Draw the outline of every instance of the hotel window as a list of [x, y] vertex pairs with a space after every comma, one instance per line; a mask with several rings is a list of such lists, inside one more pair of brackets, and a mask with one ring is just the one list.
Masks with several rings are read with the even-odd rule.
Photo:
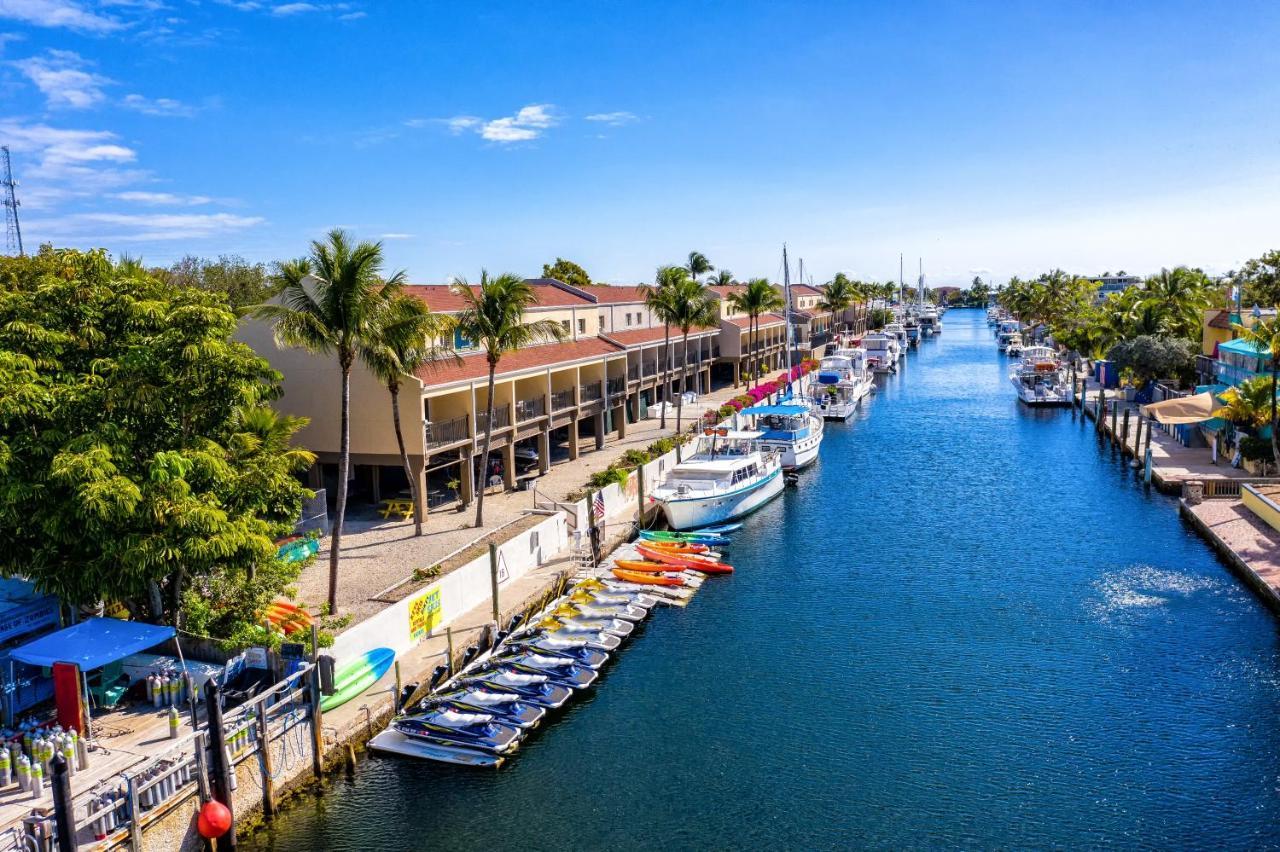
[[564, 332], [568, 334], [571, 330], [571, 326], [569, 320], [562, 320], [561, 323]]
[[605, 320], [603, 314], [598, 317], [598, 331], [603, 332], [604, 330]]
[[632, 325], [632, 315], [629, 311], [625, 316], [625, 322], [628, 327]]
[[586, 334], [586, 318], [578, 318], [578, 330], [579, 334]]

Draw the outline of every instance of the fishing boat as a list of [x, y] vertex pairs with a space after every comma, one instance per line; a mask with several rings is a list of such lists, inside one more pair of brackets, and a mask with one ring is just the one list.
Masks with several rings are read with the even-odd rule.
[[827, 420], [846, 421], [852, 416], [862, 398], [869, 394], [875, 382], [868, 366], [867, 350], [858, 347], [842, 347], [823, 359], [815, 374], [815, 382], [811, 389], [811, 406], [815, 413]]
[[661, 508], [669, 526], [679, 531], [703, 527], [743, 516], [763, 505], [784, 490], [781, 453], [763, 450], [759, 444], [763, 433], [756, 431], [736, 431], [720, 428], [704, 430], [695, 440], [690, 454], [659, 480], [652, 492], [652, 498]]
[[806, 467], [817, 459], [824, 432], [824, 419], [812, 413], [809, 405], [796, 402], [784, 402], [773, 405], [757, 405], [743, 410], [740, 415], [754, 419], [754, 428], [761, 433], [760, 444], [762, 450], [778, 452], [781, 456], [783, 470], [796, 470]]
[[1072, 404], [1072, 394], [1065, 367], [1051, 347], [1043, 346], [1032, 346], [1024, 349], [1021, 360], [1010, 369], [1010, 380], [1017, 391], [1020, 401], [1029, 406], [1055, 406]]

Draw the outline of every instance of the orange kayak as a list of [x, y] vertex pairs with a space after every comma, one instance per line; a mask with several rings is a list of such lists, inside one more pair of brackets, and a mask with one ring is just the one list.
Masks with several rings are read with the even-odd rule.
[[681, 553], [702, 553], [711, 549], [705, 544], [689, 542], [672, 542], [648, 541], [646, 546], [666, 552]]
[[685, 580], [680, 577], [625, 570], [620, 568], [615, 568], [611, 571], [618, 579], [632, 583], [667, 586], [685, 586]]
[[659, 562], [683, 568], [689, 568], [707, 573], [727, 574], [733, 572], [733, 566], [718, 562], [693, 554], [678, 554], [650, 548], [645, 545], [638, 545], [637, 549], [640, 554], [650, 560]]
[[617, 567], [631, 571], [637, 571], [649, 573], [659, 573], [678, 572], [680, 569], [676, 566], [668, 565], [663, 563], [646, 561], [632, 560], [624, 560], [620, 559], [616, 561]]

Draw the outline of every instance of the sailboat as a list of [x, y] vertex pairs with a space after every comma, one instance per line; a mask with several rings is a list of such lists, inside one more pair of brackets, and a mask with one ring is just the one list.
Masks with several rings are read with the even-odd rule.
[[781, 454], [783, 469], [794, 470], [807, 466], [817, 458], [824, 431], [824, 419], [811, 411], [812, 401], [802, 395], [792, 400], [792, 357], [794, 346], [791, 312], [790, 274], [786, 246], [783, 250], [786, 345], [786, 368], [787, 384], [778, 403], [773, 405], [759, 404], [743, 410], [740, 415], [753, 419], [756, 431], [760, 432], [759, 443], [761, 451], [773, 451]]

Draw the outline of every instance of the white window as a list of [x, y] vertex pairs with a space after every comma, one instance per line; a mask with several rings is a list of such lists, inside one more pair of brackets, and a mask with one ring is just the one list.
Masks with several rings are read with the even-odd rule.
[[586, 334], [586, 318], [578, 318], [578, 330], [579, 334]]
[[628, 311], [625, 316], [625, 322], [628, 327], [632, 325], [632, 314]]

